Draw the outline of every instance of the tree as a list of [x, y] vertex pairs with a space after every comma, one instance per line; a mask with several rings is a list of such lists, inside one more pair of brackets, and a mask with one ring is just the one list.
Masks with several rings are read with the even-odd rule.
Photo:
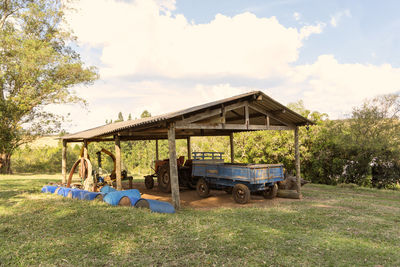
[[118, 115], [118, 119], [114, 121], [116, 122], [119, 122], [124, 121], [124, 120], [122, 112], [119, 112]]
[[37, 136], [55, 132], [60, 129], [60, 122], [63, 118], [43, 109], [48, 104], [77, 103], [85, 104], [85, 101], [77, 96], [72, 89], [75, 85], [82, 84], [86, 85], [92, 83], [98, 76], [95, 67], [86, 67], [81, 60], [79, 54], [71, 47], [76, 38], [66, 29], [64, 15], [68, 1], [56, 0], [3, 0], [0, 6], [0, 124], [0, 172], [10, 172], [10, 161], [13, 151], [19, 146]]
[[130, 114], [129, 112], [128, 119], [128, 120], [132, 120], [131, 112]]
[[140, 117], [143, 118], [151, 117], [151, 113], [149, 111], [145, 110], [144, 110], [141, 115]]

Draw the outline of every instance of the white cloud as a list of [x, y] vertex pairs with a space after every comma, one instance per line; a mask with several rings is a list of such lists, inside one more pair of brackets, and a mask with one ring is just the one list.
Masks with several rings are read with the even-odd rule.
[[303, 40], [316, 33], [321, 33], [322, 29], [321, 25], [307, 26], [298, 30], [294, 28], [287, 28], [280, 24], [275, 17], [267, 18], [258, 18], [254, 14], [247, 12], [230, 17], [218, 13], [213, 20], [206, 24], [194, 24], [190, 22], [182, 15], [173, 16], [169, 13], [159, 12], [163, 9], [154, 1], [140, 0], [130, 3], [107, 0], [97, 0], [93, 9], [94, 2], [90, 0], [82, 0], [79, 5], [81, 12], [69, 15], [70, 24], [81, 42], [94, 46], [102, 46], [101, 62], [106, 66], [100, 70], [103, 77], [108, 77], [126, 75], [155, 75], [172, 78], [204, 76], [222, 76], [237, 75], [246, 77], [263, 78], [276, 76], [287, 71], [290, 63], [296, 62], [299, 49], [302, 45]]
[[341, 11], [339, 12], [334, 15], [332, 15], [330, 21], [330, 25], [333, 27], [337, 27], [340, 20], [344, 17], [351, 17], [351, 13], [350, 10], [346, 9], [347, 10]]
[[[296, 65], [300, 49], [309, 37], [314, 34], [321, 34], [326, 24], [321, 22], [304, 26], [300, 29], [284, 27], [275, 17], [267, 18], [260, 18], [248, 12], [229, 17], [218, 13], [210, 23], [198, 24], [189, 21], [181, 14], [171, 15], [176, 8], [174, 0], [140, 0], [133, 2], [106, 0], [81, 0], [78, 7], [79, 13], [69, 14], [69, 21], [84, 48], [100, 50], [100, 60], [102, 79], [89, 88], [77, 87], [77, 94], [88, 99], [90, 112], [74, 107], [69, 106], [50, 108], [64, 113], [71, 112], [74, 125], [69, 127], [70, 131], [81, 130], [100, 125], [107, 119], [115, 119], [120, 110], [125, 115], [132, 113], [133, 117], [138, 117], [145, 108], [155, 115], [165, 113], [254, 90], [262, 90], [267, 94], [284, 104], [303, 99], [308, 108], [328, 113], [334, 118], [351, 111], [351, 107], [358, 105], [366, 98], [380, 94], [400, 91], [400, 68], [394, 68], [390, 65], [348, 64], [339, 63], [333, 55], [321, 55], [314, 63], [303, 65]], [[336, 27], [343, 16], [351, 17], [350, 10], [345, 10], [334, 15], [329, 23]], [[256, 83], [256, 87], [249, 86]]]
[[326, 25], [327, 24], [320, 22], [318, 24], [314, 25], [307, 25], [301, 28], [300, 33], [301, 39], [307, 39], [310, 35], [315, 34], [323, 33], [322, 32], [323, 29]]
[[314, 64], [296, 66], [284, 86], [289, 87], [302, 88], [300, 94], [309, 108], [329, 113], [333, 118], [350, 112], [352, 107], [359, 105], [364, 99], [373, 97], [377, 95], [400, 92], [400, 68], [394, 68], [388, 64], [377, 66], [369, 64], [342, 64], [337, 61], [333, 55], [320, 55]]
[[301, 17], [301, 14], [297, 12], [295, 12], [294, 11], [293, 16], [296, 21], [299, 21]]

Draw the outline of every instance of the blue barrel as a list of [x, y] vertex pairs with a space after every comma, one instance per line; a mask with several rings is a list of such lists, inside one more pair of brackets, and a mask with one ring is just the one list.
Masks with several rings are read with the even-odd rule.
[[68, 193], [68, 197], [70, 197], [74, 199], [82, 199], [82, 196], [84, 192], [89, 192], [84, 190], [78, 189], [73, 189]]
[[151, 210], [152, 212], [163, 213], [175, 213], [175, 209], [174, 208], [170, 203], [156, 200], [148, 199], [141, 199], [136, 202], [135, 207], [140, 208], [147, 208]]
[[105, 195], [104, 199], [103, 200], [111, 205], [115, 206], [118, 205], [122, 197], [130, 197], [140, 199], [141, 196], [139, 191], [136, 189], [130, 189], [132, 190], [117, 191], [111, 192]]
[[57, 194], [65, 197], [68, 195], [69, 191], [73, 190], [70, 188], [62, 187], [58, 190]]
[[104, 195], [103, 193], [99, 192], [94, 192], [84, 191], [82, 192], [81, 193], [81, 199], [86, 200], [93, 200], [97, 199], [102, 200]]
[[41, 190], [42, 193], [54, 193], [55, 191], [58, 187], [59, 186], [55, 186], [47, 185], [48, 186], [43, 186], [43, 188]]
[[117, 191], [117, 190], [107, 185], [105, 186], [100, 189], [100, 193], [101, 191], [102, 193], [107, 194], [111, 192]]
[[121, 197], [121, 198], [118, 204], [118, 205], [123, 206], [132, 206], [134, 207], [136, 203], [136, 202], [140, 199], [135, 197], [129, 196], [125, 196]]

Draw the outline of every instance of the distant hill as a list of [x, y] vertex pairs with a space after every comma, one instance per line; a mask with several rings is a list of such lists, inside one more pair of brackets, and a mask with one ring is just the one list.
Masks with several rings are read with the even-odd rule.
[[57, 135], [50, 136], [52, 135], [48, 136], [44, 136], [37, 139], [31, 143], [27, 144], [31, 147], [34, 148], [38, 148], [46, 146], [46, 145], [52, 147], [57, 147], [59, 143], [59, 136]]

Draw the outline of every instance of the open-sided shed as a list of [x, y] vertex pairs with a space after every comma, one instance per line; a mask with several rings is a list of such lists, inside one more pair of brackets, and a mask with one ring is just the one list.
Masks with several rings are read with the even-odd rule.
[[84, 142], [84, 157], [87, 157], [87, 142], [96, 142], [111, 141], [115, 142], [117, 190], [122, 190], [121, 171], [121, 155], [120, 142], [134, 140], [156, 140], [156, 155], [158, 159], [158, 144], [157, 140], [168, 139], [169, 147], [171, 189], [173, 205], [178, 209], [180, 205], [176, 148], [175, 139], [187, 139], [188, 157], [191, 158], [190, 136], [230, 136], [231, 159], [234, 163], [233, 133], [245, 131], [274, 130], [294, 130], [296, 178], [300, 188], [300, 171], [298, 127], [314, 123], [284, 106], [260, 91], [253, 91], [247, 93], [174, 112], [152, 117], [109, 124], [62, 137], [63, 141], [62, 166], [63, 182], [66, 182], [66, 150], [68, 142]]

